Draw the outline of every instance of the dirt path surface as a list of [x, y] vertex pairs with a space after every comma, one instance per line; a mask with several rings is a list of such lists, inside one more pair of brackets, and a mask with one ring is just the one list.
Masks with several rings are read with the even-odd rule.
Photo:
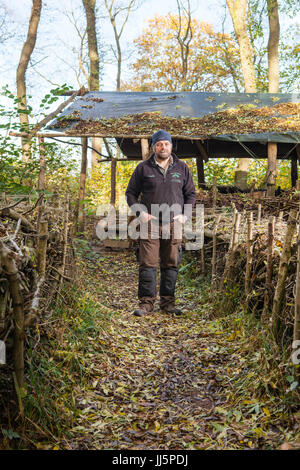
[[87, 336], [88, 348], [88, 359], [85, 364], [85, 387], [73, 387], [78, 418], [70, 431], [72, 437], [61, 443], [61, 447], [73, 449], [265, 449], [278, 447], [284, 438], [279, 424], [263, 399], [254, 398], [251, 391], [243, 390], [239, 393], [233, 385], [241, 373], [248, 377], [246, 360], [241, 351], [241, 345], [245, 339], [237, 326], [226, 331], [203, 302], [200, 279], [188, 284], [183, 275], [179, 276], [178, 289], [178, 303], [185, 306], [183, 317], [175, 317], [156, 311], [151, 315], [141, 318], [133, 317], [132, 312], [137, 305], [137, 266], [132, 253], [104, 253], [97, 264], [87, 263], [85, 277], [85, 297], [98, 303], [102, 316], [94, 321], [102, 322], [103, 311], [107, 311], [109, 321], [105, 328], [99, 327], [100, 333], [96, 338]]

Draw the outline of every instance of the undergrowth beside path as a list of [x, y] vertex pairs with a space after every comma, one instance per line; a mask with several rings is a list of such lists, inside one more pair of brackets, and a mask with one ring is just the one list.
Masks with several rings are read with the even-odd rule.
[[[285, 441], [295, 441], [299, 425], [293, 393], [288, 390], [288, 380], [276, 365], [269, 367], [274, 351], [267, 337], [240, 312], [221, 316], [216, 307], [215, 293], [210, 291], [210, 284], [198, 275], [197, 260], [185, 258], [177, 285], [178, 301], [184, 308], [184, 315], [180, 317], [167, 316], [158, 310], [142, 319], [131, 315], [137, 304], [137, 266], [132, 253], [97, 253], [81, 249], [78, 259], [80, 277], [75, 285], [69, 286], [60, 297], [56, 308], [31, 338], [28, 365], [28, 392], [25, 401], [26, 430], [18, 444], [18, 448], [66, 449], [276, 449]], [[189, 263], [189, 270], [183, 267]]]

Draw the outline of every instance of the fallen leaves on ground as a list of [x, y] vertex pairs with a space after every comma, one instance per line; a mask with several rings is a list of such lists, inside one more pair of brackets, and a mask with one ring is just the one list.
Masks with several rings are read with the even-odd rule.
[[232, 339], [229, 332], [221, 328], [219, 322], [211, 319], [210, 312], [201, 302], [200, 289], [193, 291], [179, 279], [177, 292], [185, 312], [182, 317], [167, 316], [156, 309], [153, 314], [142, 318], [134, 317], [131, 312], [137, 305], [137, 266], [132, 253], [105, 253], [98, 264], [86, 263], [83, 272], [85, 295], [99, 304], [99, 322], [103, 321], [103, 311], [109, 313], [109, 322], [104, 331], [95, 338], [85, 338], [89, 343], [88, 356], [84, 362], [85, 388], [74, 386], [73, 394], [76, 410], [75, 423], [70, 431], [71, 437], [60, 439], [59, 448], [74, 449], [232, 449], [276, 448], [285, 440], [278, 419], [274, 419], [266, 403], [256, 398], [246, 388], [240, 395], [233, 384], [248, 365], [239, 348], [239, 338]]

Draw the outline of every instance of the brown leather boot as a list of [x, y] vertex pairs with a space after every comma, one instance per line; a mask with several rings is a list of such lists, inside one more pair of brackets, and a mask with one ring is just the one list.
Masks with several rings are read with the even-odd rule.
[[139, 299], [139, 305], [138, 309], [135, 309], [133, 313], [133, 315], [141, 317], [149, 314], [153, 311], [154, 305], [155, 297], [143, 297]]
[[175, 297], [171, 296], [161, 296], [160, 299], [160, 310], [168, 314], [182, 315], [182, 310], [176, 307], [175, 306]]

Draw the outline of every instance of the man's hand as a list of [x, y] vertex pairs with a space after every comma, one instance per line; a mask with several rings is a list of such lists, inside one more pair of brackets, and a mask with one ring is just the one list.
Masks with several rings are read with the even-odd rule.
[[178, 220], [181, 224], [184, 224], [186, 222], [187, 218], [185, 215], [181, 214], [180, 214], [176, 216], [175, 215], [174, 220]]
[[158, 219], [154, 216], [143, 211], [142, 213], [141, 211], [140, 218], [143, 223], [147, 223], [148, 222], [152, 219], [156, 219], [156, 220]]

